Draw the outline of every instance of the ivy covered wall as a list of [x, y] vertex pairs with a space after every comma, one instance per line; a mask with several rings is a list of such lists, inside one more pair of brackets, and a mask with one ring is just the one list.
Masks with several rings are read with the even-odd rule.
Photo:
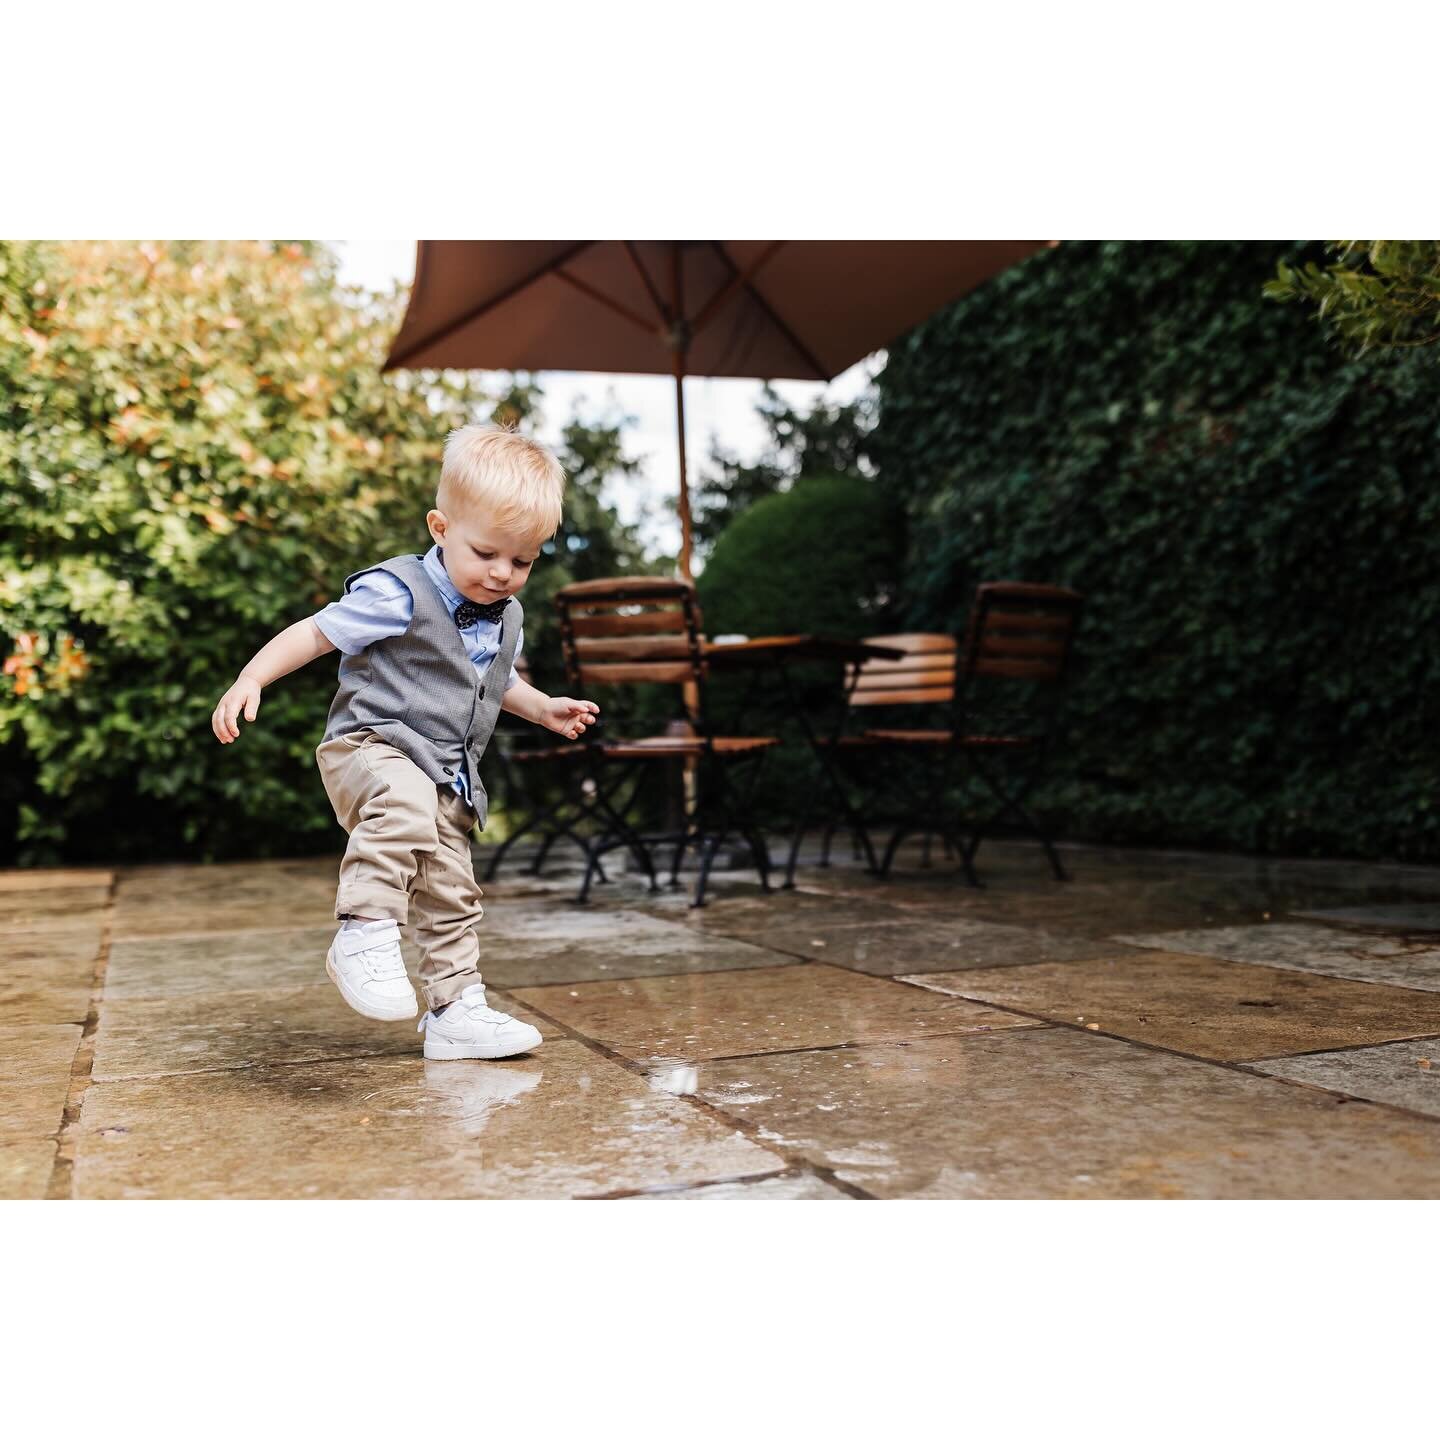
[[930, 320], [895, 346], [880, 380], [880, 417], [872, 448], [886, 486], [902, 497], [910, 517], [902, 603], [912, 628], [959, 628], [978, 580], [1010, 579], [1064, 583], [1087, 595], [1065, 736], [1042, 801], [1071, 837], [1227, 847], [1274, 853], [1440, 858], [1440, 354], [1426, 349], [1346, 359], [1313, 318], [1260, 296], [1278, 261], [1319, 257], [1319, 245], [1250, 242], [1068, 243], [1037, 255]]

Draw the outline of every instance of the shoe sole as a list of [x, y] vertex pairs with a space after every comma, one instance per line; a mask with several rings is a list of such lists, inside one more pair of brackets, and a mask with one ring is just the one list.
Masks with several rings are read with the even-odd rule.
[[408, 1008], [391, 1010], [379, 1007], [356, 996], [344, 985], [334, 965], [332, 953], [327, 953], [326, 970], [329, 977], [336, 986], [345, 1002], [355, 1011], [368, 1018], [381, 1021], [396, 1021], [416, 1018], [419, 1013], [418, 1002], [412, 989]]
[[542, 1040], [527, 1043], [505, 1042], [488, 1045], [465, 1045], [456, 1043], [434, 1044], [427, 1038], [423, 1048], [424, 1058], [432, 1060], [483, 1059], [497, 1059], [530, 1052], [539, 1048]]

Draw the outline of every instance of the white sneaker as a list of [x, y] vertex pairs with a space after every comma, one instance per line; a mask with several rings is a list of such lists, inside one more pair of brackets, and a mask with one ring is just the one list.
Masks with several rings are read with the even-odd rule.
[[415, 1017], [418, 1011], [416, 995], [406, 972], [400, 949], [398, 924], [392, 919], [382, 919], [338, 930], [327, 955], [326, 970], [348, 1004], [362, 1015], [379, 1020], [401, 1020]]
[[465, 988], [457, 999], [449, 1004], [442, 1013], [427, 1012], [421, 1017], [418, 1029], [425, 1034], [423, 1052], [426, 1059], [437, 1060], [464, 1059], [494, 1059], [532, 1051], [543, 1042], [536, 1027], [487, 1007], [484, 984], [476, 983]]

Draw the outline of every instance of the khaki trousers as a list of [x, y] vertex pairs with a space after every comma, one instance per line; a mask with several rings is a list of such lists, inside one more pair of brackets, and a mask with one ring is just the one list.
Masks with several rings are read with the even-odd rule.
[[452, 788], [436, 786], [405, 754], [365, 729], [320, 744], [315, 755], [335, 815], [350, 837], [340, 871], [335, 912], [408, 922], [421, 952], [419, 974], [427, 1006], [432, 1010], [457, 998], [465, 987], [478, 981], [479, 942], [473, 927], [483, 918], [482, 893], [475, 878], [469, 841], [476, 815]]

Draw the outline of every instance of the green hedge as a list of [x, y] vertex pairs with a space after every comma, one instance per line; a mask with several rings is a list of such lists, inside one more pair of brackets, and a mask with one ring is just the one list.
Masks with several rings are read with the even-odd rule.
[[1072, 836], [1312, 854], [1440, 859], [1440, 715], [1440, 443], [1440, 364], [1429, 350], [1347, 360], [1308, 316], [1260, 297], [1277, 264], [1323, 258], [1318, 244], [1230, 243], [1072, 243], [1037, 255], [929, 321], [895, 346], [880, 380], [880, 420], [872, 443], [883, 481], [906, 502], [911, 522], [903, 607], [915, 628], [960, 627], [975, 583], [983, 579], [1053, 580], [1087, 595], [1066, 736], [1044, 799]]

